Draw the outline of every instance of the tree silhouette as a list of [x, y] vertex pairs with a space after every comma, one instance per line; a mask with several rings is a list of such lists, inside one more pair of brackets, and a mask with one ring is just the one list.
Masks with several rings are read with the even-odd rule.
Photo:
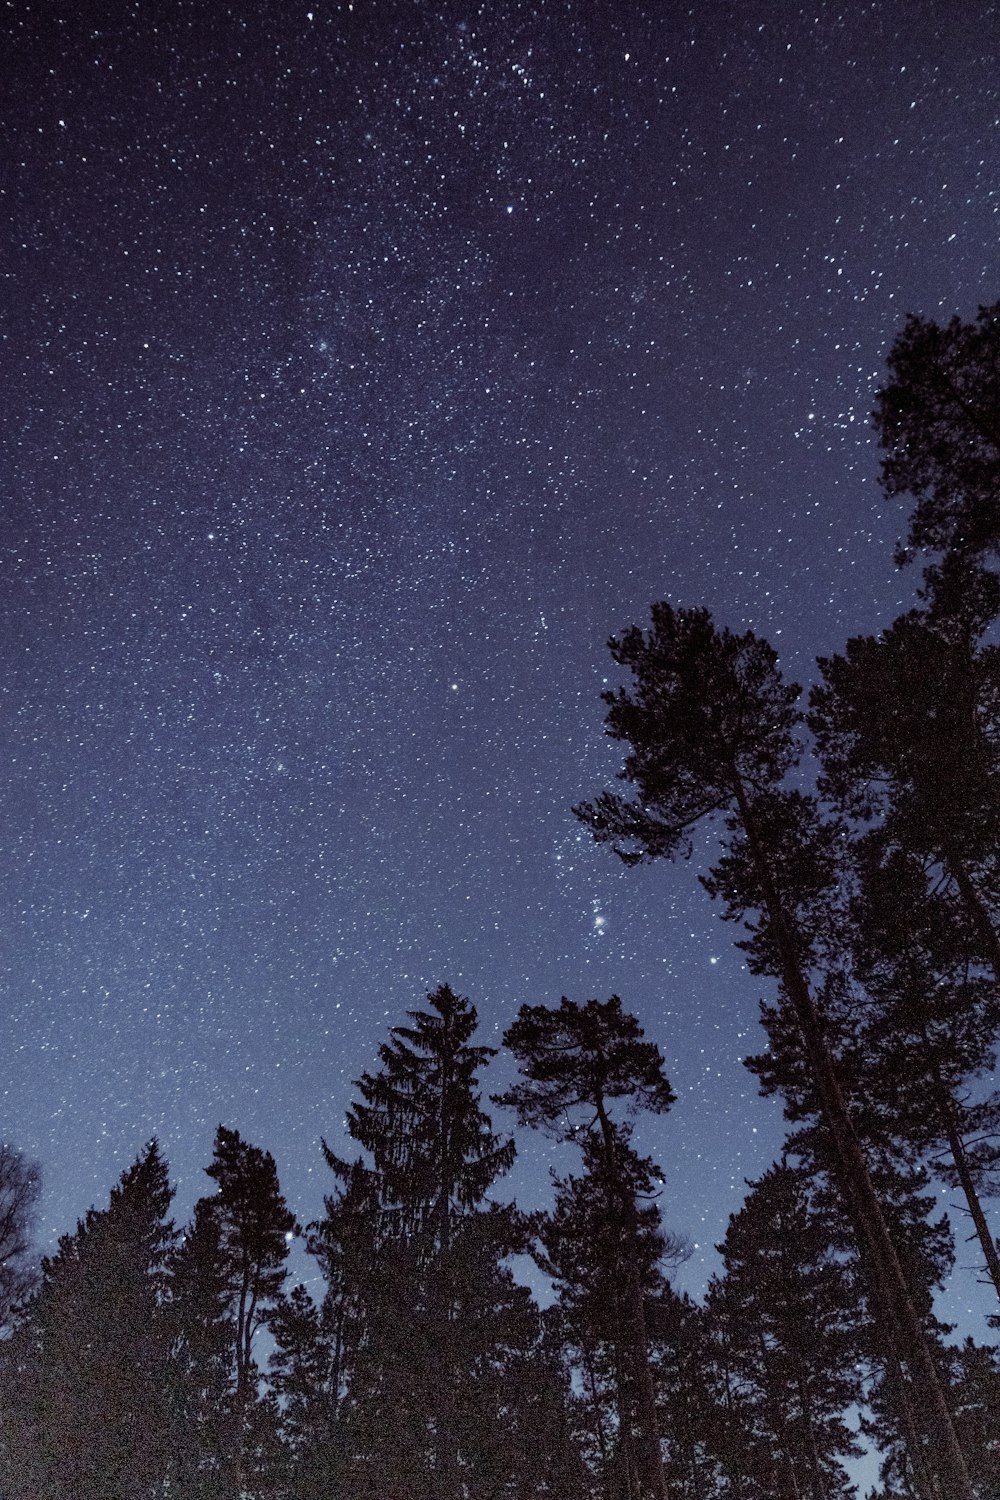
[[337, 1339], [339, 1409], [352, 1491], [367, 1496], [392, 1494], [453, 1500], [462, 1495], [555, 1493], [573, 1466], [564, 1448], [540, 1454], [526, 1435], [541, 1424], [550, 1428], [552, 1414], [529, 1410], [537, 1400], [530, 1383], [555, 1395], [536, 1311], [525, 1288], [516, 1285], [504, 1261], [528, 1243], [517, 1211], [488, 1202], [488, 1190], [513, 1161], [514, 1144], [496, 1135], [480, 1103], [477, 1074], [496, 1050], [473, 1043], [478, 1017], [468, 1001], [443, 985], [380, 1048], [381, 1069], [358, 1080], [359, 1099], [347, 1112], [348, 1133], [366, 1154], [352, 1163], [325, 1151], [340, 1186], [313, 1238], [331, 1280], [325, 1316]]
[[972, 1491], [940, 1377], [894, 1245], [844, 1095], [807, 974], [814, 941], [811, 931], [795, 918], [799, 906], [815, 909], [825, 883], [835, 873], [836, 851], [806, 798], [784, 789], [783, 780], [798, 758], [796, 701], [798, 689], [781, 681], [773, 649], [753, 635], [716, 631], [707, 610], [681, 610], [665, 602], [654, 605], [648, 634], [634, 627], [609, 644], [615, 661], [632, 673], [632, 687], [605, 693], [607, 734], [630, 745], [620, 777], [635, 786], [635, 800], [608, 791], [576, 810], [598, 840], [611, 843], [627, 863], [688, 852], [693, 830], [706, 819], [722, 815], [728, 836], [728, 853], [712, 872], [709, 889], [726, 900], [729, 916], [752, 917], [750, 949], [758, 973], [774, 968], [796, 1023], [831, 1144], [838, 1184], [854, 1226], [886, 1335], [901, 1354], [916, 1389], [924, 1439], [943, 1486], [955, 1500], [972, 1500]]
[[31, 1291], [37, 1280], [37, 1270], [30, 1258], [30, 1248], [35, 1212], [41, 1188], [40, 1170], [36, 1164], [26, 1159], [22, 1152], [8, 1143], [0, 1143], [0, 1333], [9, 1329], [14, 1315]]
[[581, 1005], [564, 997], [558, 1009], [524, 1005], [503, 1039], [517, 1059], [524, 1079], [496, 1101], [516, 1108], [519, 1123], [551, 1131], [561, 1139], [572, 1139], [582, 1123], [586, 1130], [597, 1128], [606, 1182], [619, 1204], [622, 1224], [622, 1266], [625, 1288], [623, 1307], [631, 1375], [637, 1395], [637, 1465], [642, 1493], [659, 1500], [666, 1495], [655, 1394], [650, 1367], [641, 1273], [640, 1230], [635, 1181], [630, 1179], [628, 1157], [622, 1154], [622, 1140], [609, 1112], [612, 1100], [626, 1098], [631, 1109], [666, 1113], [675, 1097], [663, 1073], [663, 1059], [656, 1045], [645, 1041], [637, 1019], [623, 1011], [619, 997], [606, 1002], [590, 1000]]
[[950, 1187], [961, 1190], [995, 1291], [1000, 1299], [1000, 1256], [987, 1220], [984, 1199], [1000, 1193], [1000, 1097], [984, 1092], [983, 1081], [995, 1071], [995, 1040], [1000, 1023], [1000, 992], [991, 975], [984, 974], [970, 957], [976, 940], [956, 917], [954, 900], [945, 890], [929, 891], [924, 862], [897, 849], [885, 857], [876, 842], [865, 851], [875, 856], [862, 861], [861, 891], [855, 906], [852, 941], [855, 967], [869, 1000], [859, 1019], [855, 1068], [879, 1114], [878, 1128], [908, 1162], [923, 1162]]
[[971, 559], [1000, 549], [1000, 303], [981, 307], [974, 323], [954, 318], [944, 327], [924, 318], [909, 316], [888, 357], [890, 379], [878, 394], [872, 420], [886, 454], [882, 467], [882, 484], [889, 497], [909, 495], [917, 501], [911, 517], [908, 548], [960, 553]]
[[[644, 1327], [672, 1294], [660, 1268], [666, 1263], [675, 1264], [687, 1254], [683, 1242], [664, 1233], [655, 1197], [663, 1180], [654, 1162], [635, 1153], [627, 1125], [612, 1123], [615, 1150], [609, 1164], [603, 1133], [581, 1129], [572, 1137], [582, 1148], [584, 1174], [556, 1179], [554, 1208], [540, 1219], [538, 1262], [557, 1288], [560, 1333], [582, 1397], [578, 1407], [583, 1416], [591, 1465], [600, 1479], [603, 1493], [611, 1484], [627, 1495], [643, 1482], [637, 1471], [635, 1432], [640, 1422], [629, 1301], [630, 1255], [635, 1257], [643, 1301]], [[630, 1243], [623, 1199], [634, 1204], [635, 1245]], [[647, 1352], [656, 1355], [659, 1350], [647, 1326]]]
[[171, 1483], [190, 1500], [224, 1500], [231, 1488], [233, 1457], [231, 1450], [236, 1419], [234, 1400], [235, 1379], [232, 1352], [236, 1342], [230, 1281], [222, 1254], [220, 1220], [210, 1197], [196, 1203], [193, 1218], [169, 1259], [166, 1318], [171, 1347], [169, 1382], [172, 1436], [171, 1453]]
[[217, 1194], [199, 1201], [205, 1218], [215, 1222], [216, 1265], [203, 1268], [223, 1290], [230, 1334], [229, 1355], [233, 1380], [233, 1417], [229, 1456], [232, 1484], [236, 1495], [240, 1492], [250, 1449], [250, 1425], [257, 1396], [258, 1372], [254, 1356], [257, 1334], [270, 1324], [280, 1303], [287, 1270], [289, 1243], [298, 1226], [281, 1193], [274, 1157], [243, 1140], [237, 1132], [220, 1125], [216, 1133], [213, 1160], [204, 1171], [218, 1184]]
[[40, 1286], [18, 1329], [2, 1350], [2, 1407], [7, 1453], [4, 1487], [11, 1500], [128, 1500], [160, 1492], [168, 1469], [171, 1431], [167, 1401], [169, 1344], [161, 1312], [167, 1261], [175, 1234], [167, 1215], [172, 1197], [165, 1163], [154, 1140], [120, 1179], [105, 1210], [90, 1209], [73, 1234], [63, 1236], [55, 1255], [43, 1261]]
[[927, 856], [943, 871], [964, 908], [982, 960], [1000, 977], [1000, 946], [993, 914], [1000, 897], [1000, 762], [996, 742], [997, 706], [1000, 701], [1000, 652], [977, 645], [977, 635], [934, 627], [925, 613], [915, 611], [898, 619], [882, 636], [851, 639], [843, 655], [819, 660], [823, 681], [811, 692], [809, 721], [821, 759], [820, 791], [850, 817], [878, 824], [881, 845]]
[[859, 1362], [867, 1352], [858, 1317], [858, 1297], [850, 1266], [831, 1252], [825, 1226], [811, 1199], [808, 1172], [782, 1161], [752, 1185], [742, 1209], [732, 1217], [720, 1248], [725, 1272], [710, 1283], [706, 1306], [710, 1323], [724, 1330], [731, 1374], [740, 1385], [747, 1422], [747, 1449], [757, 1455], [751, 1473], [763, 1496], [809, 1496], [809, 1500], [826, 1500], [847, 1493], [847, 1476], [838, 1459], [856, 1456], [859, 1450], [845, 1420], [845, 1412], [862, 1397]]

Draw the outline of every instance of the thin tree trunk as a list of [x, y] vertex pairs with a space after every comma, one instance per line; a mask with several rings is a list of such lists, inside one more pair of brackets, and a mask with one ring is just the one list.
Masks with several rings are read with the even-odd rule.
[[581, 1353], [583, 1362], [586, 1388], [588, 1392], [592, 1414], [593, 1431], [600, 1456], [605, 1493], [610, 1495], [610, 1466], [606, 1433], [597, 1390], [597, 1379], [590, 1350], [581, 1345]]
[[[969, 1164], [964, 1142], [957, 1118], [953, 1093], [942, 1078], [939, 1065], [934, 1061], [931, 1069], [935, 1087], [939, 1115], [944, 1125], [945, 1136], [962, 1192], [965, 1198], [986, 1263], [987, 1270], [1000, 1300], [1000, 1257], [978, 1194]], [[928, 1035], [926, 1016], [920, 1015], [920, 1031], [923, 1042], [930, 1056], [931, 1043]]]
[[987, 908], [962, 859], [945, 850], [944, 861], [946, 869], [955, 881], [960, 896], [983, 950], [984, 958], [992, 969], [996, 980], [1000, 983], [1000, 941]]
[[639, 1482], [635, 1473], [635, 1469], [631, 1429], [632, 1421], [626, 1397], [626, 1377], [622, 1345], [624, 1341], [622, 1335], [621, 1302], [616, 1292], [615, 1301], [615, 1318], [616, 1336], [614, 1346], [616, 1402], [618, 1416], [619, 1466], [623, 1480], [625, 1500], [633, 1500], [639, 1489]]
[[[732, 1427], [736, 1420], [732, 1392], [730, 1362], [728, 1357], [729, 1347], [726, 1341], [726, 1332], [724, 1321], [721, 1327], [723, 1348], [725, 1356], [723, 1374], [725, 1394], [725, 1407], [729, 1424], [728, 1432], [732, 1432]], [[743, 1476], [739, 1471], [733, 1476], [729, 1462], [731, 1446], [727, 1436], [726, 1449], [726, 1476], [729, 1482], [734, 1485], [735, 1500], [744, 1500]]]
[[603, 1137], [609, 1175], [622, 1207], [625, 1257], [625, 1303], [629, 1327], [629, 1337], [636, 1384], [639, 1425], [639, 1463], [641, 1488], [651, 1500], [667, 1500], [655, 1396], [649, 1361], [643, 1294], [638, 1271], [638, 1225], [634, 1199], [621, 1180], [613, 1129], [602, 1098], [595, 1099]]
[[[827, 1500], [827, 1488], [822, 1476], [822, 1469], [812, 1412], [812, 1405], [809, 1393], [808, 1375], [798, 1349], [793, 1342], [791, 1351], [794, 1367], [794, 1378], [799, 1397], [803, 1438], [803, 1447], [810, 1473], [810, 1485], [813, 1500]], [[790, 1243], [783, 1225], [780, 1221], [776, 1226], [780, 1237], [779, 1241], [781, 1262], [788, 1286], [792, 1284], [793, 1267], [790, 1263]], [[787, 1165], [783, 1154], [782, 1165]]]
[[[796, 1388], [798, 1392], [801, 1416], [802, 1444], [811, 1477], [810, 1485], [813, 1500], [827, 1500], [826, 1486], [823, 1478], [809, 1393], [808, 1376], [798, 1348], [793, 1341], [790, 1346]], [[784, 1224], [780, 1218], [775, 1225], [779, 1238], [779, 1254], [783, 1273], [789, 1288], [793, 1283], [795, 1265], [791, 1255], [791, 1242]], [[796, 1298], [796, 1308], [789, 1306], [787, 1310], [794, 1317], [798, 1313], [797, 1322], [803, 1315], [800, 1302]], [[786, 1156], [782, 1153], [782, 1167], [787, 1165]]]
[[989, 1276], [1000, 1300], [1000, 1257], [987, 1220], [969, 1166], [966, 1150], [955, 1120], [950, 1096], [945, 1093], [944, 1112], [949, 1148], [962, 1191], [966, 1199], [980, 1245], [983, 1251]]
[[893, 1396], [893, 1400], [899, 1420], [910, 1468], [909, 1480], [918, 1500], [935, 1500], [936, 1487], [927, 1471], [905, 1376], [895, 1350], [891, 1349], [888, 1353], [886, 1361], [886, 1379]]
[[806, 1450], [811, 1473], [812, 1500], [827, 1500], [827, 1489], [823, 1476], [808, 1388], [808, 1382], [800, 1361], [796, 1355], [796, 1383], [798, 1387]]
[[438, 1384], [437, 1419], [435, 1437], [436, 1491], [441, 1500], [456, 1500], [460, 1492], [455, 1411], [455, 1384], [461, 1373], [456, 1369], [453, 1331], [454, 1309], [450, 1281], [452, 1270], [450, 1262], [451, 1236], [451, 1201], [454, 1188], [451, 1137], [452, 1133], [451, 1100], [453, 1051], [449, 1016], [444, 1016], [441, 1043], [441, 1073], [438, 1085], [438, 1179], [435, 1215], [437, 1220], [438, 1242], [430, 1269], [437, 1312], [444, 1336], [445, 1356]]
[[761, 1361], [762, 1383], [775, 1437], [779, 1440], [784, 1452], [785, 1460], [784, 1467], [787, 1477], [786, 1500], [800, 1500], [801, 1495], [789, 1429], [779, 1402], [773, 1392], [769, 1355], [763, 1329], [757, 1326], [757, 1338]]
[[249, 1379], [252, 1353], [253, 1323], [256, 1301], [249, 1267], [245, 1261], [237, 1314], [236, 1339], [236, 1384], [235, 1388], [231, 1456], [231, 1481], [235, 1500], [239, 1500], [244, 1488], [247, 1417], [249, 1402]]
[[789, 932], [782, 903], [756, 831], [755, 820], [741, 777], [732, 765], [733, 788], [746, 838], [778, 949], [785, 991], [794, 1009], [809, 1059], [823, 1114], [834, 1148], [839, 1184], [860, 1242], [868, 1245], [875, 1303], [892, 1334], [893, 1345], [902, 1353], [920, 1393], [922, 1425], [929, 1439], [935, 1468], [946, 1500], [976, 1500], [937, 1370], [897, 1254], [823, 1034], [820, 1019]]

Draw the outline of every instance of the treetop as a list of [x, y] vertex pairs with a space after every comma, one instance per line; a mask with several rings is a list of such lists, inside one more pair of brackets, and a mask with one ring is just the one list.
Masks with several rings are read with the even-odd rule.
[[555, 1130], [560, 1137], [575, 1133], [569, 1114], [582, 1108], [593, 1111], [596, 1117], [611, 1099], [627, 1098], [633, 1112], [643, 1109], [664, 1114], [676, 1099], [663, 1071], [665, 1062], [657, 1045], [643, 1040], [644, 1033], [635, 1016], [623, 1011], [619, 996], [604, 1002], [593, 999], [580, 1003], [563, 997], [558, 1008], [524, 1005], [503, 1039], [517, 1058], [524, 1081], [494, 1101], [515, 1108], [520, 1123]]

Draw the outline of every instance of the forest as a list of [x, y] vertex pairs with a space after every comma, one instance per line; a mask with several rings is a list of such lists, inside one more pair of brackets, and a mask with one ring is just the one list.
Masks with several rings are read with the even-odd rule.
[[[507, 1093], [487, 1098], [482, 1077], [496, 1050], [478, 1040], [476, 1007], [444, 982], [390, 1032], [346, 1110], [351, 1157], [324, 1147], [329, 1187], [321, 1219], [302, 1226], [283, 1196], [273, 1156], [220, 1124], [205, 1192], [185, 1225], [174, 1222], [169, 1167], [155, 1140], [39, 1266], [30, 1241], [39, 1171], [13, 1143], [0, 1148], [0, 1493], [8, 1500], [834, 1500], [859, 1494], [851, 1466], [866, 1447], [879, 1455], [878, 1500], [981, 1500], [1000, 1495], [1000, 1257], [989, 1209], [1000, 1192], [1000, 1093], [994, 1087], [1000, 997], [1000, 302], [966, 322], [909, 318], [895, 340], [873, 414], [885, 502], [910, 507], [897, 562], [922, 569], [916, 605], [882, 631], [820, 661], [810, 693], [783, 679], [773, 647], [752, 632], [736, 635], [702, 609], [655, 602], [649, 620], [608, 643], [622, 685], [605, 692], [605, 732], [623, 747], [619, 782], [573, 812], [623, 863], [685, 859], [714, 834], [715, 864], [693, 874], [736, 926], [750, 976], [764, 988], [759, 1052], [744, 1061], [763, 1093], [782, 1100], [788, 1131], [781, 1157], [748, 1190], [719, 1247], [721, 1261], [700, 1302], [673, 1289], [669, 1273], [685, 1251], [664, 1213], [660, 1164], [640, 1154], [635, 1125], [675, 1102], [661, 1051], [618, 996], [524, 1005], [502, 1039], [519, 1071]], [[548, 1137], [556, 1165], [549, 1210], [528, 1213], [497, 1189], [516, 1156], [502, 1118]], [[977, 1338], [958, 1339], [937, 1314], [935, 1297], [971, 1246], [995, 1307]], [[289, 1276], [290, 1246], [301, 1235], [315, 1264], [314, 1294]], [[537, 1299], [514, 1271], [529, 1255], [552, 1296]]]

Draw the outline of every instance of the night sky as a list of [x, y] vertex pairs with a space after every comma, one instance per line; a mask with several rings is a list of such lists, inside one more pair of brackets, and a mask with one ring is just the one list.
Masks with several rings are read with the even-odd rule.
[[[689, 866], [626, 870], [573, 820], [569, 807], [608, 783], [621, 754], [601, 735], [609, 637], [665, 596], [772, 638], [790, 675], [808, 681], [814, 657], [892, 621], [919, 579], [891, 562], [906, 517], [881, 500], [868, 411], [905, 312], [966, 317], [1000, 296], [1000, 11], [985, 0], [858, 4], [418, 2], [28, 4], [12, 0], [4, 24], [0, 754], [4, 770], [0, 947], [4, 1046], [2, 1134], [43, 1163], [43, 1241], [73, 1225], [155, 1132], [170, 1160], [182, 1215], [200, 1192], [220, 1120], [274, 1153], [291, 1207], [308, 1221], [332, 1186], [318, 1138], [339, 1147], [351, 1086], [391, 1027], [442, 981], [471, 998], [493, 1043], [523, 1004], [619, 994], [663, 1049], [679, 1103], [640, 1137], [666, 1168], [665, 1220], [699, 1246], [679, 1281], [697, 1290], [747, 1178], [763, 1171], [781, 1146], [780, 1108], [760, 1102], [740, 1057], [760, 1048], [755, 981]], [[524, 1139], [515, 1184], [541, 1202], [550, 1162], [576, 1165], [545, 1142]]]

